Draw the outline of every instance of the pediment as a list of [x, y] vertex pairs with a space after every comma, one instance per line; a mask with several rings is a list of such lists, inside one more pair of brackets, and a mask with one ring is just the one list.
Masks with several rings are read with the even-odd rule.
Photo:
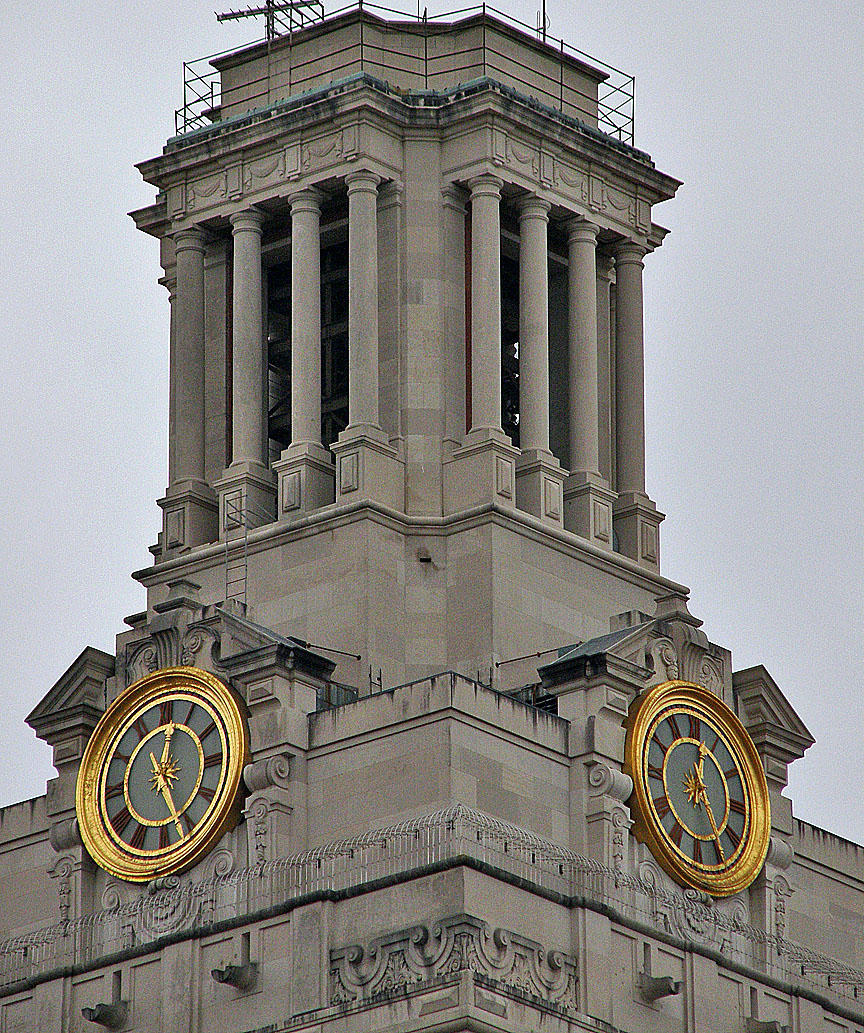
[[758, 665], [733, 673], [733, 685], [738, 705], [739, 716], [760, 752], [766, 752], [786, 764], [800, 758], [815, 741], [808, 729], [764, 666]]
[[115, 672], [115, 656], [93, 647], [86, 647], [26, 718], [26, 722], [35, 732], [38, 737], [51, 744], [84, 727], [92, 730], [105, 708], [105, 683]]

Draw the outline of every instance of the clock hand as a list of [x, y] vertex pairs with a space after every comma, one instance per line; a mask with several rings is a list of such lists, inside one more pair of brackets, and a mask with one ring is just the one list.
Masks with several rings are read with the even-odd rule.
[[720, 842], [719, 834], [707, 792], [707, 789], [703, 783], [699, 794], [701, 799], [704, 804], [713, 832], [715, 840], [722, 862], [725, 863], [725, 857], [722, 846]]
[[168, 781], [161, 766], [151, 751], [150, 756], [156, 778], [156, 784], [159, 791], [162, 795], [169, 809], [176, 828], [181, 839], [185, 836], [171, 792]]
[[171, 740], [175, 729], [175, 725], [173, 722], [169, 722], [165, 727], [165, 737], [162, 754], [160, 760], [160, 765], [164, 766], [167, 759]]

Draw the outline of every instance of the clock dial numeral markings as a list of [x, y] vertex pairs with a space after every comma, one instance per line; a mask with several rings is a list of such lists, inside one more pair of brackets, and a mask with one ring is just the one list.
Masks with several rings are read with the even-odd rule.
[[123, 786], [122, 781], [111, 785], [106, 785], [105, 792], [105, 799], [109, 800], [123, 795]]
[[699, 740], [701, 739], [701, 724], [699, 718], [693, 715], [689, 715], [690, 737]]
[[741, 841], [741, 834], [737, 832], [728, 826], [727, 826], [723, 833], [728, 837], [733, 851], [737, 849]]
[[718, 746], [720, 743], [720, 737], [717, 733], [713, 744], [710, 748], [710, 753], [716, 753]]
[[169, 846], [170, 841], [169, 834], [169, 825], [162, 825], [159, 830], [159, 849], [163, 849]]
[[117, 835], [121, 836], [128, 825], [132, 818], [131, 814], [128, 807], [124, 806], [120, 811], [109, 820]]
[[667, 797], [664, 793], [659, 796], [654, 798], [653, 803], [658, 816], [661, 820], [670, 812], [670, 805]]
[[730, 811], [743, 815], [746, 815], [746, 807], [744, 801], [734, 798], [730, 799], [729, 806]]
[[134, 722], [133, 726], [140, 740], [145, 738], [149, 731], [149, 729], [145, 723], [142, 716], [139, 716]]
[[725, 863], [725, 858], [722, 851], [720, 844], [717, 840], [712, 841], [715, 851], [717, 863], [721, 864]]
[[702, 854], [701, 843], [699, 839], [694, 839], [693, 859], [695, 863], [700, 864], [702, 863]]
[[221, 764], [222, 758], [222, 753], [212, 753], [214, 754], [205, 755], [203, 761], [203, 768], [206, 769]]
[[727, 781], [730, 779], [739, 775], [737, 768], [733, 766], [733, 767], [722, 772]]
[[670, 833], [670, 838], [675, 845], [680, 848], [683, 831], [683, 827], [676, 821]]
[[216, 731], [216, 726], [215, 722], [211, 721], [200, 735], [200, 738], [202, 742], [213, 732]]
[[160, 725], [166, 725], [171, 722], [173, 713], [173, 700], [169, 699], [160, 704]]
[[675, 740], [682, 738], [681, 732], [675, 716], [674, 714], [670, 714], [667, 719], [667, 721], [672, 731]]
[[136, 829], [129, 842], [129, 845], [135, 849], [142, 849], [143, 847], [147, 831], [147, 827], [138, 823]]
[[198, 795], [209, 802], [212, 801], [215, 796], [215, 790], [205, 786], [201, 786], [199, 789], [199, 793]]
[[649, 777], [653, 777], [661, 780], [662, 782], [663, 777], [663, 773], [662, 768], [656, 766], [649, 763], [647, 766], [647, 770]]
[[191, 702], [188, 711], [184, 720], [182, 723], [188, 725], [191, 719], [195, 709], [195, 702]]

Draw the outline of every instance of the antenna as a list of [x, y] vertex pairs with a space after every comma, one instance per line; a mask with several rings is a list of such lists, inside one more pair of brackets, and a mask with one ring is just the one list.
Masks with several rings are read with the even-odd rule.
[[247, 8], [216, 13], [216, 17], [219, 22], [261, 17], [265, 18], [265, 34], [267, 40], [271, 40], [319, 20], [323, 20], [324, 14], [323, 0], [265, 0], [262, 5]]

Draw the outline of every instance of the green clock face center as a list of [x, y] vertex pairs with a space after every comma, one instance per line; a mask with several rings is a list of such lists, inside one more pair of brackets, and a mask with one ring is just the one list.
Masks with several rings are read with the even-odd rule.
[[692, 739], [680, 739], [672, 745], [666, 755], [664, 766], [664, 784], [672, 813], [683, 829], [693, 837], [705, 840], [714, 839], [714, 832], [709, 815], [709, 808], [718, 831], [723, 831], [728, 815], [728, 796], [726, 783], [715, 757], [710, 751], [700, 753], [700, 742]]
[[134, 750], [125, 774], [126, 802], [133, 817], [142, 824], [163, 825], [176, 821], [166, 797], [169, 794], [177, 815], [183, 815], [194, 798], [201, 782], [203, 751], [198, 735], [188, 726], [171, 724], [158, 727], [146, 735]]

